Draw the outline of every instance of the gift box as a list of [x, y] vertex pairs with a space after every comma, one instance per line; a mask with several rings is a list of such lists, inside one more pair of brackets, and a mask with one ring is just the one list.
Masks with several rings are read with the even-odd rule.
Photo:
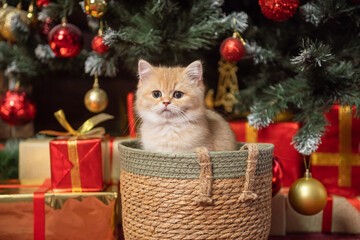
[[50, 164], [50, 157], [49, 142], [54, 138], [40, 138], [42, 139], [34, 138], [30, 138], [20, 142], [19, 145], [19, 179], [43, 179], [51, 177]]
[[[355, 197], [350, 194], [345, 194], [346, 196], [335, 195], [330, 193], [325, 208], [317, 214], [310, 216], [303, 215], [296, 212], [287, 201], [286, 224], [286, 231], [289, 233], [308, 233], [312, 232], [317, 233], [337, 233], [356, 234], [360, 234], [360, 196]], [[338, 193], [343, 195], [342, 193]]]
[[322, 143], [316, 153], [311, 154], [312, 164], [312, 176], [322, 182], [326, 188], [331, 188], [336, 187], [344, 189], [353, 188], [360, 192], [360, 157], [359, 153], [360, 139], [360, 119], [354, 118], [354, 109], [351, 110], [350, 107], [342, 107], [336, 104], [326, 116], [330, 124], [325, 134], [321, 139]]
[[299, 123], [293, 122], [282, 122], [270, 124], [269, 127], [260, 130], [256, 130], [256, 129], [250, 126], [248, 122], [238, 121], [233, 121], [229, 123], [236, 136], [237, 141], [244, 142], [249, 142], [270, 143], [274, 144], [274, 154], [279, 160], [282, 166], [284, 171], [283, 186], [289, 186], [300, 177], [301, 177], [303, 166], [301, 158], [299, 154], [296, 150], [291, 144], [293, 136], [295, 135], [300, 126]]
[[53, 140], [50, 143], [51, 180], [53, 192], [72, 192], [95, 191], [102, 191], [106, 183], [110, 183], [110, 165], [108, 143], [106, 136], [97, 138], [80, 136], [80, 137], [61, 138]]
[[285, 236], [286, 234], [286, 202], [287, 200], [286, 195], [279, 193], [272, 198], [271, 205], [271, 210], [272, 214], [271, 217], [271, 221], [270, 236]]
[[53, 193], [49, 191], [50, 185], [50, 181], [45, 181], [45, 184], [39, 186], [38, 182], [34, 182], [14, 180], [0, 183], [0, 239], [25, 240], [29, 239], [44, 240], [56, 240], [73, 239], [82, 240], [101, 239], [108, 240], [116, 239], [117, 235], [116, 223], [117, 195], [117, 186], [108, 188], [103, 192], [71, 193]]
[[[42, 179], [51, 177], [50, 158], [50, 146], [49, 148], [50, 141], [55, 138], [44, 138], [40, 139], [36, 138], [30, 138], [19, 143], [19, 179]], [[116, 184], [119, 182], [120, 170], [120, 162], [118, 144], [121, 141], [129, 137], [109, 137], [108, 140], [108, 152], [110, 164], [111, 174], [111, 183]]]

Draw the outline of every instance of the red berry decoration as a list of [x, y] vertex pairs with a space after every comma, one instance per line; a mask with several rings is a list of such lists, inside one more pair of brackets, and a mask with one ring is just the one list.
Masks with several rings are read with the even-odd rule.
[[109, 49], [108, 45], [106, 45], [103, 41], [103, 36], [101, 35], [94, 37], [92, 41], [92, 49], [97, 52], [101, 54], [102, 54], [106, 53]]
[[49, 17], [44, 21], [46, 22], [42, 22], [39, 27], [39, 31], [42, 38], [47, 39], [48, 39], [48, 36], [51, 30], [55, 25], [54, 21]]
[[272, 196], [276, 195], [280, 190], [283, 184], [283, 170], [282, 166], [276, 156], [273, 157], [272, 166], [273, 177], [272, 180]]
[[12, 91], [8, 90], [0, 99], [0, 116], [3, 121], [10, 125], [20, 126], [32, 121], [34, 118], [36, 113], [36, 109], [35, 105], [27, 96], [25, 92], [19, 91]]
[[267, 18], [276, 21], [283, 21], [291, 17], [295, 14], [297, 7], [299, 6], [300, 0], [259, 0], [259, 4], [262, 12]]
[[72, 24], [67, 23], [63, 23], [56, 26], [50, 31], [48, 39], [51, 48], [57, 57], [65, 57], [69, 58], [77, 56], [80, 52], [82, 47], [82, 34], [79, 28]]
[[244, 55], [245, 53], [245, 48], [243, 44], [240, 40], [239, 38], [233, 37], [228, 37], [230, 38], [226, 38], [222, 43], [220, 47], [220, 53], [223, 58], [228, 61], [231, 62], [239, 61]]
[[50, 2], [50, 0], [36, 0], [36, 5], [40, 8], [41, 8], [48, 5]]

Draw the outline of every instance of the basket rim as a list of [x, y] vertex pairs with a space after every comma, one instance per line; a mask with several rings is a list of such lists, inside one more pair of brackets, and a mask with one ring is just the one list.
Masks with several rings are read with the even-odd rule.
[[[123, 149], [126, 150], [144, 154], [145, 153], [151, 154], [155, 154], [160, 157], [164, 157], [165, 158], [170, 157], [172, 158], [176, 156], [180, 156], [184, 158], [197, 158], [197, 156], [195, 152], [190, 152], [192, 153], [186, 152], [187, 153], [179, 152], [172, 153], [164, 152], [159, 152], [140, 149], [127, 146], [124, 144], [134, 144], [132, 143], [140, 144], [140, 142], [138, 138], [133, 138], [135, 139], [126, 139], [119, 142], [118, 146], [119, 150]], [[209, 154], [213, 157], [222, 157], [235, 152], [245, 153], [249, 151], [247, 150], [240, 150], [240, 146], [241, 146], [248, 143], [246, 142], [237, 142], [239, 145], [239, 150], [233, 151], [209, 151]], [[256, 144], [260, 147], [258, 151], [265, 151], [269, 150], [274, 149], [274, 145], [270, 143], [253, 143]]]

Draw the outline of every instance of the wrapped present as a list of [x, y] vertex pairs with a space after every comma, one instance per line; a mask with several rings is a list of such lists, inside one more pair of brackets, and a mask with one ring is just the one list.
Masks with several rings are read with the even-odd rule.
[[271, 221], [270, 236], [285, 236], [286, 234], [286, 197], [284, 194], [278, 193], [272, 199], [271, 206], [271, 210], [272, 214], [271, 217]]
[[51, 174], [50, 173], [50, 157], [49, 142], [54, 138], [40, 138], [42, 139], [34, 138], [30, 138], [20, 142], [19, 145], [19, 179], [41, 179], [50, 178]]
[[299, 123], [293, 122], [282, 122], [271, 124], [266, 128], [258, 130], [250, 126], [248, 122], [238, 121], [233, 121], [229, 123], [235, 134], [238, 141], [243, 142], [249, 142], [270, 143], [274, 144], [274, 154], [279, 160], [283, 167], [284, 171], [284, 177], [283, 182], [284, 186], [289, 186], [301, 176], [302, 172], [303, 165], [299, 154], [296, 150], [291, 144], [292, 138], [300, 127]]
[[102, 190], [106, 183], [110, 183], [110, 166], [108, 140], [105, 135], [105, 129], [101, 127], [93, 128], [99, 123], [113, 118], [113, 116], [102, 113], [95, 116], [89, 119], [82, 124], [78, 130], [74, 130], [67, 121], [63, 111], [59, 110], [54, 114], [58, 121], [68, 132], [59, 132], [50, 130], [42, 131], [40, 133], [58, 136], [64, 136], [51, 141], [50, 146], [51, 178], [53, 191], [60, 192], [71, 192], [98, 191]]
[[101, 191], [106, 184], [110, 183], [110, 165], [107, 139], [105, 136], [96, 138], [88, 137], [74, 137], [62, 139], [55, 139], [50, 142], [51, 179], [53, 192], [72, 192], [95, 191]]
[[49, 192], [50, 185], [50, 181], [46, 181], [41, 186], [33, 180], [33, 183], [24, 180], [20, 181], [14, 180], [0, 183], [0, 239], [25, 240], [31, 239], [42, 240], [58, 240], [69, 239], [86, 240], [97, 239], [111, 240], [116, 239], [117, 235], [116, 223], [117, 197], [117, 186], [108, 188], [103, 192], [73, 193], [55, 193]]
[[[50, 142], [54, 138], [30, 138], [19, 143], [19, 179], [38, 179], [49, 178], [51, 177], [50, 156]], [[129, 137], [108, 137], [108, 153], [110, 160], [111, 178], [111, 182], [116, 185], [119, 181], [120, 171], [120, 162], [118, 144], [121, 141]]]
[[325, 135], [321, 138], [322, 142], [317, 152], [311, 155], [312, 163], [312, 173], [313, 177], [321, 181], [326, 188], [338, 187], [344, 189], [353, 188], [360, 192], [360, 157], [359, 153], [360, 135], [360, 120], [353, 117], [353, 111], [348, 107], [341, 107], [336, 104], [326, 116], [330, 124]]
[[328, 189], [328, 194], [329, 192], [327, 203], [324, 209], [317, 214], [311, 216], [301, 215], [294, 210], [289, 203], [287, 205], [286, 222], [287, 220], [286, 229], [288, 233], [302, 233], [306, 232], [325, 233], [337, 233], [356, 234], [360, 234], [360, 195], [355, 196], [356, 192], [344, 191], [337, 189]]

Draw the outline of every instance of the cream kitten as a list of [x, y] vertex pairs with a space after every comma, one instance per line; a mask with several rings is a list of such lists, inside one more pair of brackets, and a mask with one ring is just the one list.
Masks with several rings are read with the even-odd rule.
[[195, 61], [185, 68], [177, 67], [155, 67], [141, 59], [138, 64], [139, 78], [138, 89], [136, 93], [136, 101], [135, 105], [136, 111], [142, 122], [140, 129], [140, 136], [143, 149], [147, 150], [163, 152], [193, 152], [196, 147], [204, 146], [211, 151], [218, 151], [237, 150], [235, 137], [227, 122], [218, 114], [205, 108], [204, 99], [205, 87], [202, 78], [203, 73], [201, 61]]

